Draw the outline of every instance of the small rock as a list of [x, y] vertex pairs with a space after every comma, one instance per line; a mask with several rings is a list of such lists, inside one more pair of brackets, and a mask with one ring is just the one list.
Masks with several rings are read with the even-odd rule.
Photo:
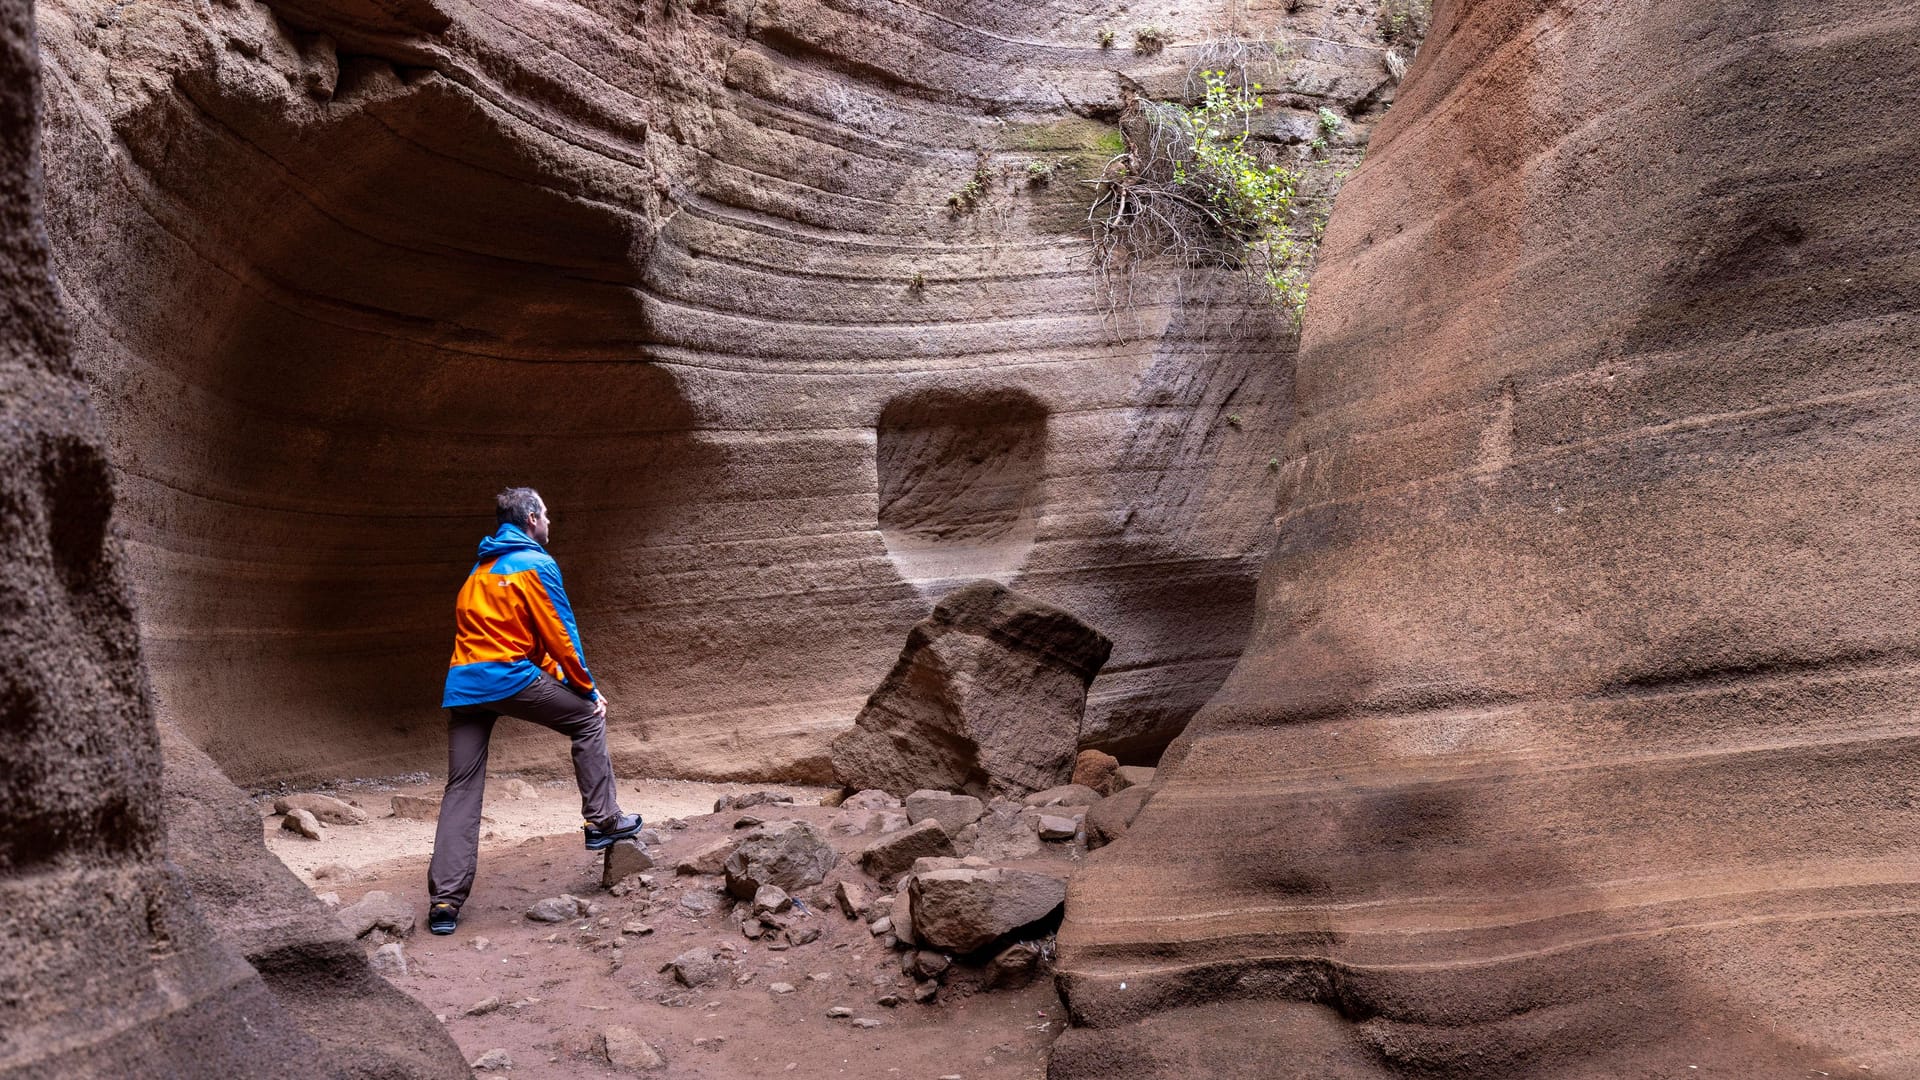
[[496, 1011], [502, 1007], [503, 1003], [497, 996], [483, 999], [467, 1008], [463, 1014], [467, 1016], [482, 1016]]
[[638, 921], [629, 921], [624, 924], [621, 929], [622, 934], [634, 936], [645, 936], [653, 933], [654, 929], [651, 925]]
[[937, 997], [939, 985], [936, 981], [926, 981], [916, 983], [913, 993], [913, 999], [918, 1003], [930, 1003]]
[[662, 1068], [666, 1064], [661, 1055], [634, 1030], [625, 1026], [615, 1025], [605, 1029], [596, 1040], [596, 1052], [616, 1068], [632, 1071], [649, 1071]]
[[352, 881], [355, 875], [351, 869], [339, 864], [325, 864], [315, 869], [312, 874], [316, 880], [327, 880], [339, 883], [347, 883]]
[[691, 989], [712, 983], [723, 974], [724, 962], [717, 959], [711, 951], [701, 946], [684, 952], [661, 967], [661, 971], [671, 971], [677, 981]]
[[777, 792], [764, 790], [745, 794], [724, 796], [717, 800], [714, 806], [714, 813], [722, 813], [731, 810], [738, 810], [756, 806], [775, 804], [793, 805], [793, 800], [791, 796]]
[[392, 800], [392, 814], [397, 817], [426, 821], [438, 821], [441, 799], [437, 797], [404, 795], [393, 795]]
[[475, 951], [482, 952], [486, 951], [491, 945], [490, 939], [485, 937], [477, 937], [472, 942], [472, 947]]
[[853, 1027], [868, 1029], [876, 1028], [882, 1026], [882, 1021], [870, 1018], [856, 1018], [851, 1021]]
[[892, 921], [890, 916], [881, 916], [869, 925], [870, 933], [876, 937], [888, 934], [892, 931]]
[[859, 856], [860, 865], [870, 874], [886, 883], [909, 870], [915, 859], [926, 856], [951, 856], [955, 854], [949, 835], [937, 821], [927, 820], [904, 830], [882, 837], [866, 847]]
[[854, 1015], [852, 1008], [841, 1006], [829, 1007], [825, 1014], [830, 1018], [848, 1018]]
[[655, 864], [652, 858], [639, 843], [631, 839], [616, 842], [606, 849], [603, 862], [602, 887], [610, 888], [631, 876], [653, 868]]
[[1022, 800], [1026, 807], [1042, 808], [1058, 806], [1086, 806], [1098, 801], [1103, 796], [1098, 792], [1081, 784], [1067, 784], [1032, 793]]
[[893, 833], [908, 828], [911, 823], [907, 815], [901, 812], [889, 811], [879, 811], [874, 814], [874, 831], [883, 835]]
[[503, 1048], [495, 1048], [486, 1052], [469, 1064], [475, 1071], [499, 1071], [510, 1070], [514, 1064], [513, 1060], [507, 1051]]
[[727, 891], [739, 898], [751, 900], [762, 886], [772, 885], [791, 891], [821, 882], [839, 859], [838, 854], [823, 834], [806, 821], [786, 820], [762, 825], [748, 832], [724, 863]]
[[[911, 946], [917, 942], [915, 935], [911, 906], [911, 898], [908, 889], [904, 888], [895, 893], [890, 910], [892, 931], [901, 942]], [[910, 884], [911, 879], [905, 879]]]
[[905, 800], [905, 808], [910, 824], [917, 824], [927, 820], [937, 821], [951, 836], [980, 819], [984, 810], [984, 804], [976, 797], [928, 789], [912, 792]]
[[305, 811], [320, 822], [339, 825], [363, 825], [370, 820], [365, 811], [344, 801], [322, 794], [296, 794], [275, 799], [274, 806], [276, 813], [289, 814], [297, 810]]
[[775, 885], [762, 885], [753, 896], [752, 910], [755, 915], [776, 914], [792, 908], [792, 901], [787, 892]]
[[303, 809], [294, 809], [282, 819], [282, 830], [292, 832], [312, 840], [324, 840], [325, 834], [319, 822], [311, 812]]
[[1043, 955], [1041, 947], [1036, 942], [1018, 942], [998, 952], [988, 965], [986, 985], [991, 988], [1023, 985], [1031, 981], [1038, 968]]
[[843, 809], [831, 818], [828, 825], [828, 834], [833, 835], [861, 835], [878, 830], [878, 815], [873, 811], [854, 808]]
[[1084, 786], [1099, 794], [1108, 794], [1110, 781], [1119, 764], [1118, 759], [1099, 750], [1087, 749], [1079, 752], [1076, 758], [1071, 779], [1071, 784]]
[[796, 988], [793, 984], [784, 982], [775, 982], [770, 984], [768, 988], [771, 993], [779, 995], [784, 995], [794, 993]]
[[835, 898], [844, 915], [850, 919], [858, 918], [864, 912], [869, 901], [865, 887], [856, 881], [843, 880], [836, 885]]
[[758, 940], [769, 928], [758, 919], [750, 918], [741, 923], [741, 930], [743, 935], [750, 940]]
[[1057, 841], [1072, 840], [1079, 832], [1079, 819], [1070, 817], [1042, 814], [1036, 820], [1035, 828], [1042, 840]]
[[341, 903], [341, 899], [338, 893], [330, 891], [316, 895], [315, 899], [330, 909], [336, 909], [340, 907]]
[[951, 963], [951, 957], [944, 953], [932, 950], [921, 949], [912, 954], [908, 972], [922, 979], [935, 979], [947, 970]]
[[1133, 766], [1119, 766], [1114, 772], [1107, 789], [1109, 795], [1134, 787], [1145, 787], [1152, 783], [1157, 772], [1153, 767]]
[[408, 965], [401, 945], [397, 943], [390, 943], [381, 946], [374, 951], [369, 961], [374, 971], [384, 976], [392, 977], [407, 975]]
[[876, 1003], [884, 1007], [893, 1008], [901, 1004], [904, 999], [896, 992], [888, 992], [876, 999]]
[[685, 893], [678, 899], [678, 907], [696, 916], [703, 916], [711, 913], [718, 908], [722, 901], [716, 894], [703, 889], [694, 889]]
[[538, 792], [536, 788], [524, 779], [513, 778], [505, 781], [501, 788], [502, 793], [508, 798], [517, 799], [538, 798]]
[[1153, 793], [1151, 788], [1144, 786], [1132, 786], [1088, 808], [1084, 818], [1084, 829], [1089, 849], [1096, 849], [1124, 836]]
[[844, 799], [840, 805], [845, 808], [872, 810], [899, 810], [903, 804], [900, 799], [883, 790], [870, 789], [861, 791]]
[[806, 927], [799, 929], [788, 929], [785, 934], [788, 944], [796, 947], [809, 944], [821, 937], [822, 931], [817, 927]]
[[554, 923], [566, 921], [588, 913], [586, 904], [577, 897], [567, 893], [560, 896], [546, 898], [537, 902], [526, 911], [526, 918], [533, 921], [547, 923]]
[[336, 912], [337, 917], [354, 938], [364, 938], [377, 929], [403, 938], [411, 934], [415, 928], [417, 919], [411, 905], [382, 890], [371, 890], [359, 901]]
[[722, 872], [729, 858], [742, 841], [739, 837], [725, 837], [704, 846], [681, 860], [676, 867], [678, 873], [696, 875], [714, 875]]

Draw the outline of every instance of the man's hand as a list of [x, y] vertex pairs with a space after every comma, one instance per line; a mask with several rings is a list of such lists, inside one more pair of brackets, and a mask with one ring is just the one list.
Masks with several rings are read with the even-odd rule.
[[596, 716], [602, 719], [605, 718], [607, 710], [607, 699], [603, 692], [598, 695], [594, 705]]

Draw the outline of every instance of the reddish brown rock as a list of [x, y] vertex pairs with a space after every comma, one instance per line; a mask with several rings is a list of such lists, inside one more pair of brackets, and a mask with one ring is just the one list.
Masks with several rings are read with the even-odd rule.
[[1076, 757], [1069, 783], [1084, 786], [1100, 794], [1107, 794], [1110, 783], [1119, 764], [1118, 759], [1099, 750], [1088, 749], [1080, 752]]
[[[1571, 4], [1487, 0], [1437, 4], [1435, 32], [1332, 216], [1295, 376], [1297, 419], [1281, 456], [1277, 543], [1263, 576], [1257, 630], [1232, 678], [1163, 759], [1154, 797], [1121, 843], [1094, 853], [1073, 884], [1060, 941], [1061, 981], [1076, 1025], [1054, 1048], [1054, 1077], [1552, 1077], [1911, 1074], [1920, 1055], [1912, 793], [1920, 644], [1920, 458], [1920, 209], [1911, 180], [1920, 162], [1920, 12], [1896, 5]], [[1871, 117], [1871, 137], [1836, 133], [1836, 117]]]
[[459, 1076], [467, 1073], [457, 1049], [428, 1012], [378, 978], [328, 910], [264, 847], [257, 809], [202, 755], [154, 718], [148, 696], [104, 434], [73, 362], [46, 250], [35, 106], [41, 72], [27, 3], [0, 0], [0, 558], [7, 567], [0, 593], [0, 911], [0, 1072], [10, 1077], [227, 1076]]
[[834, 740], [831, 753], [836, 777], [845, 785], [906, 793], [927, 787], [976, 795], [1021, 794], [1063, 783], [1070, 770], [1084, 712], [1086, 688], [1109, 654], [1111, 642], [1071, 614], [1013, 592], [992, 581], [974, 582], [947, 595], [928, 618], [914, 627], [896, 665], [856, 719], [854, 728]]
[[[1181, 94], [1197, 44], [1229, 21], [1219, 1], [1148, 14], [1183, 45], [1152, 57], [1093, 45], [1105, 14], [1059, 2], [920, 8], [872, 3], [658, 3], [554, 12], [547, 4], [275, 0], [270, 4], [43, 2], [51, 232], [59, 276], [112, 439], [157, 703], [243, 784], [444, 766], [437, 690], [449, 657], [447, 606], [504, 482], [542, 487], [590, 663], [613, 688], [609, 743], [623, 775], [827, 778], [827, 746], [894, 661], [902, 634], [959, 580], [993, 576], [1114, 634], [1121, 653], [1089, 694], [1088, 745], [1161, 748], [1218, 685], [1246, 637], [1258, 562], [1270, 545], [1275, 475], [1266, 468], [1287, 421], [1289, 321], [1216, 276], [1146, 270], [1129, 282], [1136, 309], [1114, 318], [1087, 263], [1085, 184], [1103, 165], [1131, 90]], [[1340, 136], [1322, 157], [1301, 136], [1322, 104], [1364, 127], [1392, 95], [1371, 16], [1314, 8], [1240, 13], [1246, 33], [1296, 37], [1289, 100], [1269, 117], [1291, 156], [1327, 178], [1357, 162], [1361, 138]], [[547, 738], [502, 732], [493, 767], [563, 769]], [[971, 180], [984, 153], [990, 185], [982, 213], [950, 215], [946, 198]], [[1062, 166], [1060, 183], [1028, 184], [1030, 164]]]

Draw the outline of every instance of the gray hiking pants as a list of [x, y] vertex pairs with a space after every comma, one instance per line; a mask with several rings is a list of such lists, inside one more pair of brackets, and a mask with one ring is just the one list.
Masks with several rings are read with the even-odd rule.
[[503, 715], [537, 723], [572, 739], [572, 760], [581, 797], [583, 818], [599, 827], [621, 816], [602, 718], [595, 714], [594, 705], [543, 673], [537, 681], [505, 700], [449, 709], [448, 730], [449, 760], [447, 784], [439, 814], [428, 884], [431, 902], [449, 902], [457, 909], [465, 903], [475, 877], [487, 758], [494, 721]]

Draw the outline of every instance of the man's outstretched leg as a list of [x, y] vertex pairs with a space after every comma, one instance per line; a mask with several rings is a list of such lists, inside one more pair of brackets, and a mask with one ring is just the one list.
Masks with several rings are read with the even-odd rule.
[[572, 742], [572, 758], [586, 826], [586, 846], [593, 851], [637, 834], [641, 826], [640, 816], [623, 814], [618, 806], [613, 769], [606, 746], [604, 720], [590, 703], [546, 675], [497, 707], [510, 715], [545, 726], [569, 737]]
[[439, 814], [433, 853], [429, 868], [429, 929], [436, 934], [452, 934], [459, 911], [468, 897], [476, 871], [485, 777], [491, 733], [498, 714], [484, 709], [462, 708], [449, 712], [448, 735], [449, 756], [448, 779]]

